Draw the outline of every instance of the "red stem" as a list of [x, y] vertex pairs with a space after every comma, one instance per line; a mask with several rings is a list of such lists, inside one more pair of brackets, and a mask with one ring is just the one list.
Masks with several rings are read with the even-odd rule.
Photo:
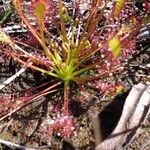
[[69, 84], [70, 83], [66, 82], [64, 84], [64, 108], [63, 112], [64, 116], [68, 116], [69, 114]]

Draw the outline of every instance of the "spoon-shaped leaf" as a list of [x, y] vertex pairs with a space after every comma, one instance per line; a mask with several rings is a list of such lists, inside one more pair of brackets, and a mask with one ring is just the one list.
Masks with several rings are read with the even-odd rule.
[[116, 59], [120, 54], [120, 49], [121, 45], [120, 47], [120, 42], [118, 38], [117, 37], [113, 37], [109, 42], [108, 44], [111, 49], [113, 55]]

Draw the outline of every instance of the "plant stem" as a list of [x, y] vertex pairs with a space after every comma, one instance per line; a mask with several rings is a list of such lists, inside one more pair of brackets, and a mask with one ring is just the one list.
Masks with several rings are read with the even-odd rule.
[[67, 81], [65, 82], [64, 83], [64, 111], [63, 112], [64, 116], [68, 116], [69, 112], [69, 93], [70, 95], [69, 90], [69, 82]]

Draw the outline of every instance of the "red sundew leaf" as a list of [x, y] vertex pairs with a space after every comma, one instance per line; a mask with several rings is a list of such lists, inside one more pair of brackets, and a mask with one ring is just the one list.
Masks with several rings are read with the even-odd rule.
[[41, 5], [41, 3], [45, 5], [46, 9], [44, 16], [44, 22], [42, 22], [48, 26], [48, 27], [51, 26], [51, 22], [53, 22], [55, 20], [58, 13], [57, 8], [57, 2], [54, 0], [31, 0], [31, 3], [24, 3], [22, 4], [24, 9], [23, 9], [26, 16], [30, 21], [32, 23], [37, 25], [37, 19], [35, 14], [35, 10], [40, 3]]
[[47, 127], [46, 128], [48, 133], [53, 134], [54, 132], [59, 133], [60, 133], [61, 136], [65, 138], [71, 138], [73, 136], [75, 128], [74, 126], [74, 122], [71, 116], [61, 116], [61, 117], [54, 120], [53, 119], [49, 120], [48, 121], [46, 124]]

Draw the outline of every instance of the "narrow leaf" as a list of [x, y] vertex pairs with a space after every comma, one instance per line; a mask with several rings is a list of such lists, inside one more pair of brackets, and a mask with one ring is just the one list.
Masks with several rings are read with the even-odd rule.
[[21, 18], [22, 20], [26, 25], [29, 29], [30, 31], [33, 35], [39, 42], [42, 46], [43, 48], [43, 43], [40, 37], [39, 36], [38, 32], [35, 30], [35, 28], [31, 25], [29, 21], [26, 17], [23, 11], [21, 6], [22, 2], [22, 0], [12, 0], [13, 6], [14, 4], [15, 9]]
[[43, 21], [44, 23], [44, 19], [46, 12], [46, 3], [47, 5], [46, 1], [41, 0], [36, 4], [35, 11], [35, 15], [37, 19], [40, 32], [40, 37], [42, 41], [42, 45], [44, 50], [45, 55], [50, 59], [53, 59], [53, 57], [51, 53], [48, 48], [47, 48], [45, 39], [44, 34], [44, 25]]
[[114, 10], [114, 16], [112, 17], [118, 17], [123, 9], [125, 5], [125, 0], [117, 0], [114, 2], [116, 2]]
[[35, 14], [37, 18], [38, 22], [38, 23], [42, 23], [43, 20], [45, 15], [46, 8], [45, 3], [41, 2], [39, 2], [36, 6], [35, 10]]

